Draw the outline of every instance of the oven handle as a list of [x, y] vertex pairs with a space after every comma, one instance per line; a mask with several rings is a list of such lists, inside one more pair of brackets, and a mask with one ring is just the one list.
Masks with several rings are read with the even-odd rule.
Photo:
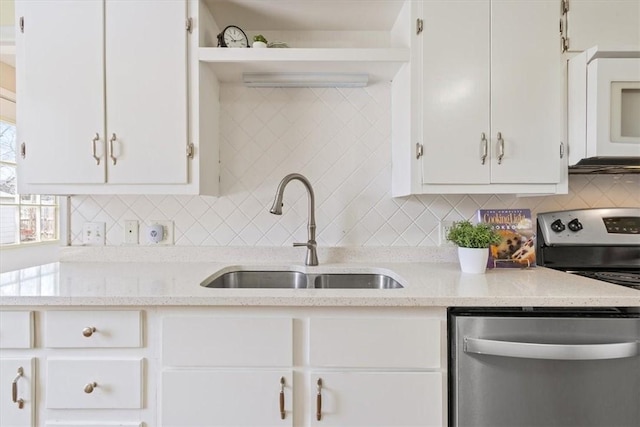
[[639, 342], [628, 342], [604, 344], [545, 344], [503, 341], [464, 337], [464, 353], [470, 353], [519, 358], [565, 360], [592, 360], [613, 359], [635, 357], [640, 353]]

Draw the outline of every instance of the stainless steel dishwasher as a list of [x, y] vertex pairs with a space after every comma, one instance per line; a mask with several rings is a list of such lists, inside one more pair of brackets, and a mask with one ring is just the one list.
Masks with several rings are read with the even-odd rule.
[[449, 310], [449, 426], [463, 427], [544, 427], [561, 426], [640, 427], [640, 308], [543, 309], [527, 308], [494, 308], [453, 308]]

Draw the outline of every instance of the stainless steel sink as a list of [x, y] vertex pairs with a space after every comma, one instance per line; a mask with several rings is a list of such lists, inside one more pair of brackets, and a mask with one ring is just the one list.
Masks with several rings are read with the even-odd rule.
[[203, 282], [201, 286], [212, 288], [307, 288], [307, 276], [303, 273], [292, 271], [234, 271], [222, 275], [212, 280]]
[[388, 276], [380, 274], [323, 274], [317, 276], [314, 281], [314, 288], [333, 289], [394, 289], [403, 288], [403, 286], [395, 280]]
[[327, 289], [393, 289], [404, 288], [401, 284], [390, 277], [383, 274], [370, 274], [366, 273], [348, 274], [308, 274], [292, 271], [232, 271], [213, 278], [206, 279], [200, 286], [211, 288], [284, 289], [304, 289], [308, 288]]

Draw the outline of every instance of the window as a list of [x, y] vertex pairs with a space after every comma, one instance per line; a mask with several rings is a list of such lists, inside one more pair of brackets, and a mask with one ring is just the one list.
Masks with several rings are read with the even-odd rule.
[[3, 89], [1, 93], [0, 126], [0, 245], [17, 245], [58, 240], [58, 202], [57, 197], [48, 195], [18, 195], [17, 190], [17, 149], [15, 115], [15, 95]]

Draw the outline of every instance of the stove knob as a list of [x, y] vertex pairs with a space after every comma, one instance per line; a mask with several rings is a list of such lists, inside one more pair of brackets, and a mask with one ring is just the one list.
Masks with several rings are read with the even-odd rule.
[[553, 222], [552, 222], [550, 226], [553, 231], [557, 233], [564, 231], [566, 227], [565, 226], [560, 219], [558, 219]]
[[577, 232], [583, 229], [583, 226], [580, 221], [576, 218], [575, 218], [568, 223], [568, 228], [573, 232]]

